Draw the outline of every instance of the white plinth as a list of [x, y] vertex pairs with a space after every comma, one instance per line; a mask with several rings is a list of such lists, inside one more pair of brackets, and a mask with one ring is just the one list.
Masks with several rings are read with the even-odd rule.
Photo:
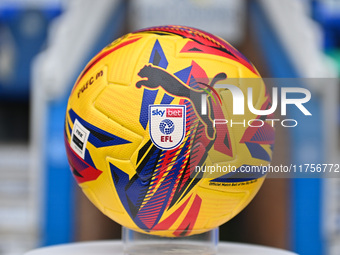
[[[123, 255], [123, 244], [119, 241], [94, 241], [92, 242], [83, 242], [63, 245], [59, 245], [41, 248], [27, 252], [23, 255], [90, 255]], [[298, 255], [295, 253], [279, 249], [271, 248], [262, 246], [245, 244], [241, 244], [224, 242], [220, 242], [218, 248], [218, 255], [226, 254], [227, 255]]]

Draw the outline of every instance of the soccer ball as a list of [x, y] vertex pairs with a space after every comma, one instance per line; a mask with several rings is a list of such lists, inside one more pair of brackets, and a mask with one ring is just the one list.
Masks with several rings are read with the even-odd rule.
[[271, 161], [274, 138], [274, 128], [261, 116], [254, 115], [249, 109], [244, 109], [244, 114], [233, 114], [233, 93], [222, 84], [233, 84], [246, 96], [248, 87], [252, 87], [254, 107], [261, 110], [270, 108], [270, 98], [257, 70], [242, 54], [222, 39], [200, 30], [181, 26], [161, 26], [141, 30], [128, 34], [114, 41], [95, 56], [88, 64], [80, 75], [74, 86], [68, 101], [65, 125], [65, 145], [70, 166], [75, 179], [86, 195], [98, 209], [115, 221], [126, 227], [139, 232], [171, 237], [187, 236], [204, 232], [216, 228], [238, 214], [253, 198], [264, 181], [265, 173], [243, 173], [243, 167], [267, 165]]

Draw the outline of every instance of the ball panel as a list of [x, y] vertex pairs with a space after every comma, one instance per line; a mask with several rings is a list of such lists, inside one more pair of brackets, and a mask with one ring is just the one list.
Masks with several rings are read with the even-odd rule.
[[110, 47], [109, 51], [113, 50], [106, 61], [110, 63], [110, 69], [108, 73], [108, 78], [107, 82], [110, 83], [128, 86], [131, 85], [132, 80], [135, 75], [136, 71], [136, 65], [139, 63], [141, 55], [150, 45], [149, 41], [153, 38], [143, 37], [130, 34], [117, 45]]

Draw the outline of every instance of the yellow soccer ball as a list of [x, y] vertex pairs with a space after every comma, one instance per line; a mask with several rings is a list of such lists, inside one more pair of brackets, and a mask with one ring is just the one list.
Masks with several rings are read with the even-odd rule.
[[99, 210], [118, 223], [135, 231], [157, 235], [175, 237], [197, 234], [216, 228], [236, 215], [251, 201], [263, 183], [265, 176], [264, 172], [245, 173], [244, 169], [268, 164], [271, 159], [274, 140], [274, 128], [261, 116], [254, 115], [245, 105], [242, 114], [234, 114], [232, 89], [224, 85], [229, 84], [243, 93], [246, 103], [248, 87], [252, 87], [254, 109], [266, 109], [270, 107], [270, 98], [257, 70], [242, 54], [222, 39], [200, 30], [179, 26], [162, 26], [145, 29], [128, 34], [114, 41], [95, 56], [84, 69], [74, 86], [68, 101], [65, 125], [65, 142], [68, 159], [73, 175], [85, 194]]

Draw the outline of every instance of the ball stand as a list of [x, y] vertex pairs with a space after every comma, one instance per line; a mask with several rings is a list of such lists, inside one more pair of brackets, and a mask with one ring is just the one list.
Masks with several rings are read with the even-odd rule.
[[222, 254], [229, 255], [298, 255], [295, 253], [273, 248], [255, 245], [241, 244], [225, 242], [218, 242], [218, 228], [202, 234], [178, 238], [166, 238], [138, 233], [129, 229], [123, 228], [122, 241], [102, 241], [82, 242], [70, 244], [45, 247], [30, 251], [23, 255], [111, 255], [178, 255], [218, 255]]
[[123, 227], [122, 232], [122, 236], [123, 246], [125, 254], [132, 255], [153, 255], [166, 254], [187, 255], [191, 254], [196, 255], [213, 255], [217, 253], [218, 235], [218, 228], [204, 233], [190, 236], [182, 237], [163, 237], [152, 235], [145, 234], [128, 229]]

